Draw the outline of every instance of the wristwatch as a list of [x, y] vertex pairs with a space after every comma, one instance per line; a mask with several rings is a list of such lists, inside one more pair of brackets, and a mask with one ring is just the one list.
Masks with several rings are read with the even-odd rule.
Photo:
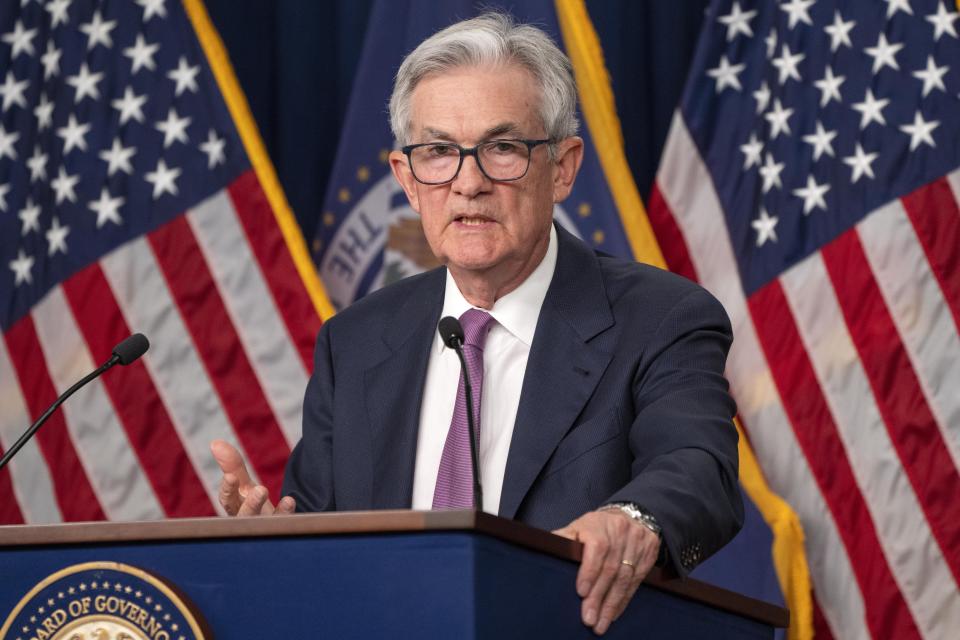
[[637, 504], [630, 502], [614, 502], [602, 506], [598, 511], [615, 510], [619, 510], [638, 523], [644, 526], [652, 532], [662, 539], [662, 528], [657, 521], [655, 517], [644, 510]]

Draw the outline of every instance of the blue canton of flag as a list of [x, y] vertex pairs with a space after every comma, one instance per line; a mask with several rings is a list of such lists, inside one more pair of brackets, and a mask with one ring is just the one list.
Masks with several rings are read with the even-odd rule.
[[[815, 2], [807, 0], [782, 3], [750, 3], [753, 9], [735, 2], [714, 17], [709, 41], [702, 44], [694, 68], [707, 70], [686, 88], [682, 110], [714, 179], [729, 225], [746, 291], [752, 292], [853, 225], [873, 209], [943, 175], [960, 163], [960, 46], [956, 37], [955, 14], [940, 0], [901, 2]], [[731, 162], [729, 149], [739, 149], [738, 162]]]
[[206, 90], [216, 85], [195, 39], [186, 40], [177, 35], [189, 27], [185, 13], [158, 0], [131, 2], [97, 2], [90, 0], [53, 0], [47, 4], [6, 2], [0, 12], [0, 257], [0, 327], [6, 330], [53, 286], [126, 241], [150, 231], [212, 193], [248, 164], [223, 101], [210, 101]]

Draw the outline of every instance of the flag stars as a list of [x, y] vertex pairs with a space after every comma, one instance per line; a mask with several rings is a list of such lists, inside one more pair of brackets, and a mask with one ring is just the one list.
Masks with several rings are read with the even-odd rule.
[[778, 41], [778, 38], [776, 29], [775, 27], [770, 30], [768, 36], [764, 40], [766, 47], [766, 57], [770, 58], [774, 55]]
[[158, 44], [147, 44], [142, 34], [138, 34], [134, 46], [124, 49], [123, 54], [131, 59], [132, 68], [130, 74], [135, 74], [141, 69], [146, 69], [152, 71], [156, 69], [156, 65], [154, 60], [154, 56], [161, 46]]
[[13, 160], [17, 160], [17, 153], [14, 145], [20, 137], [20, 132], [13, 131], [8, 133], [2, 123], [0, 123], [0, 159], [7, 157]]
[[207, 155], [208, 161], [208, 169], [212, 169], [220, 164], [225, 163], [225, 139], [217, 136], [215, 131], [211, 129], [208, 134], [207, 141], [199, 145], [200, 149]]
[[759, 114], [766, 110], [770, 100], [771, 92], [767, 83], [764, 79], [759, 89], [753, 92], [753, 96], [757, 103], [756, 113]]
[[934, 41], [938, 41], [942, 35], [947, 34], [955, 38], [959, 38], [954, 23], [960, 16], [957, 12], [947, 10], [945, 5], [942, 1], [938, 6], [937, 14], [927, 16], [924, 18], [934, 26]]
[[757, 14], [756, 10], [743, 12], [739, 6], [739, 2], [735, 1], [730, 13], [724, 16], [718, 17], [718, 22], [726, 26], [727, 30], [726, 38], [728, 42], [734, 40], [739, 33], [749, 37], [754, 35], [749, 25], [749, 21]]
[[835, 11], [834, 22], [830, 25], [824, 27], [824, 31], [831, 37], [831, 52], [836, 52], [841, 45], [852, 49], [852, 44], [849, 33], [856, 24], [854, 20], [844, 21], [839, 11]]
[[143, 21], [145, 22], [156, 16], [162, 18], [166, 18], [166, 9], [164, 5], [165, 0], [136, 0], [136, 3], [143, 8]]
[[931, 147], [936, 147], [931, 134], [939, 125], [940, 121], [925, 121], [920, 111], [916, 111], [913, 124], [903, 125], [899, 127], [901, 131], [905, 132], [911, 136], [910, 151], [914, 151], [922, 144], [927, 144]]
[[85, 136], [91, 129], [91, 125], [86, 123], [82, 124], [78, 123], [75, 114], [70, 114], [67, 125], [57, 129], [57, 135], [63, 139], [64, 143], [63, 155], [65, 155], [75, 148], [85, 151], [87, 147]]
[[179, 117], [175, 108], [171, 108], [168, 113], [166, 120], [156, 123], [156, 129], [164, 133], [164, 148], [169, 148], [176, 140], [186, 145], [188, 142], [188, 138], [186, 130], [192, 120], [190, 117]]
[[38, 121], [38, 130], [42, 131], [52, 126], [52, 119], [54, 107], [54, 104], [47, 99], [46, 95], [41, 95], [38, 105], [34, 109], [34, 114]]
[[165, 193], [175, 196], [179, 194], [175, 182], [182, 172], [181, 168], [168, 168], [163, 159], [159, 159], [156, 170], [145, 175], [145, 179], [153, 185], [153, 199], [155, 200]]
[[843, 162], [852, 168], [852, 172], [851, 179], [851, 183], [856, 183], [863, 175], [867, 175], [871, 179], [875, 178], [872, 168], [872, 164], [878, 156], [877, 152], [866, 154], [858, 142], [855, 149], [854, 155], [843, 158]]
[[144, 115], [142, 109], [147, 100], [146, 94], [139, 96], [135, 95], [131, 86], [127, 86], [124, 90], [124, 94], [122, 98], [113, 100], [110, 105], [115, 109], [120, 112], [119, 124], [122, 126], [131, 119], [133, 119], [141, 123], [144, 121]]
[[32, 278], [31, 271], [35, 262], [34, 258], [25, 254], [23, 249], [19, 249], [17, 258], [9, 262], [9, 266], [14, 274], [14, 286], [19, 286], [24, 283], [28, 284], [32, 284]]
[[88, 204], [88, 208], [97, 214], [96, 228], [101, 229], [108, 221], [118, 225], [122, 225], [122, 219], [119, 213], [119, 208], [124, 204], [125, 200], [122, 196], [112, 197], [106, 187], [103, 187], [99, 199]]
[[764, 117], [768, 120], [771, 129], [770, 134], [770, 139], [776, 139], [780, 133], [791, 134], [789, 123], [789, 118], [794, 112], [793, 108], [784, 109], [779, 98], [774, 100], [774, 107]]
[[55, 192], [55, 201], [58, 206], [65, 200], [72, 202], [76, 202], [75, 186], [79, 181], [79, 175], [68, 175], [63, 167], [60, 167], [57, 177], [50, 183]]
[[70, 228], [67, 226], [62, 226], [56, 216], [52, 220], [51, 227], [47, 230], [45, 234], [48, 244], [48, 257], [55, 255], [58, 251], [64, 254], [68, 253], [67, 252], [66, 238], [69, 233]]
[[716, 92], [719, 93], [725, 88], [729, 86], [734, 88], [738, 91], [743, 90], [737, 75], [745, 69], [745, 64], [731, 65], [726, 56], [722, 55], [720, 60], [719, 67], [707, 70], [707, 75], [716, 80]]
[[860, 129], [863, 130], [872, 122], [876, 122], [882, 125], [886, 124], [882, 111], [889, 103], [890, 99], [883, 99], [877, 100], [874, 96], [871, 89], [868, 88], [863, 102], [853, 104], [852, 108], [857, 111], [861, 112], [861, 118]]
[[190, 66], [185, 56], [180, 56], [177, 68], [167, 73], [168, 77], [175, 82], [175, 96], [180, 96], [184, 91], [189, 89], [192, 92], [198, 92], [198, 87], [196, 78], [200, 71], [200, 65]]
[[51, 19], [51, 27], [55, 27], [59, 24], [65, 24], [69, 23], [68, 10], [72, 0], [51, 0], [44, 8], [50, 13]]
[[44, 69], [44, 81], [56, 75], [60, 72], [59, 64], [62, 53], [62, 51], [54, 46], [53, 40], [47, 41], [47, 50], [41, 57], [41, 62]]
[[782, 188], [780, 173], [784, 170], [785, 163], [775, 163], [772, 154], [767, 152], [764, 165], [760, 167], [759, 171], [763, 180], [762, 193], [768, 193], [772, 187]]
[[946, 89], [942, 79], [945, 74], [949, 71], [949, 67], [945, 66], [939, 67], [936, 66], [933, 56], [929, 55], [927, 59], [927, 64], [925, 70], [916, 71], [912, 73], [913, 76], [923, 81], [922, 97], [926, 97], [934, 88], [936, 88], [946, 93]]
[[784, 44], [779, 58], [775, 58], [770, 62], [778, 69], [779, 73], [778, 80], [781, 85], [785, 84], [786, 80], [790, 78], [800, 81], [801, 79], [797, 66], [805, 57], [805, 54], [800, 53], [792, 54], [787, 44]]
[[756, 246], [761, 247], [768, 241], [777, 242], [778, 240], [775, 229], [779, 219], [774, 216], [770, 216], [765, 208], [761, 208], [758, 218], [752, 221], [751, 225], [757, 233]]
[[32, 198], [28, 197], [25, 205], [18, 214], [22, 224], [21, 235], [25, 236], [31, 231], [40, 232], [39, 218], [41, 213], [41, 208], [33, 202]]
[[904, 43], [889, 43], [885, 34], [880, 33], [876, 47], [865, 47], [864, 51], [874, 59], [872, 71], [875, 74], [885, 66], [889, 66], [895, 70], [899, 70], [899, 66], [896, 60], [896, 54], [904, 47]]
[[99, 157], [108, 163], [108, 177], [119, 171], [132, 175], [133, 169], [130, 160], [136, 152], [135, 147], [123, 147], [120, 138], [115, 138], [110, 149], [99, 152]]
[[804, 215], [809, 215], [815, 208], [828, 209], [824, 197], [824, 196], [830, 189], [830, 184], [818, 184], [813, 176], [808, 176], [806, 187], [802, 188], [794, 189], [792, 194], [804, 200], [803, 211]]
[[24, 80], [18, 81], [12, 71], [8, 71], [5, 78], [3, 85], [0, 85], [0, 96], [2, 96], [2, 108], [3, 112], [7, 112], [11, 105], [15, 104], [23, 108], [27, 106], [26, 99], [24, 93], [29, 83], [29, 80]]
[[814, 86], [821, 91], [820, 107], [825, 107], [832, 99], [842, 103], [842, 99], [839, 88], [845, 80], [846, 76], [834, 76], [832, 69], [829, 66], [825, 68], [825, 73], [823, 78], [814, 82]]
[[10, 184], [2, 184], [0, 187], [0, 211], [6, 211], [7, 209], [6, 195], [8, 194], [11, 189]]
[[743, 152], [745, 156], [743, 168], [745, 170], [755, 165], [759, 166], [761, 162], [761, 154], [763, 147], [763, 143], [758, 140], [755, 133], [751, 133], [750, 139], [747, 143], [740, 146], [739, 149]]
[[815, 0], [791, 0], [779, 7], [788, 14], [788, 27], [792, 30], [799, 22], [803, 22], [809, 25], [813, 25], [809, 12], [810, 7], [815, 3]]
[[910, 15], [913, 15], [913, 11], [909, 4], [909, 0], [885, 0], [888, 4], [886, 17], [889, 18], [893, 16], [897, 11], [902, 11]]
[[0, 40], [12, 46], [10, 59], [11, 61], [17, 58], [21, 53], [25, 53], [31, 56], [35, 54], [35, 50], [32, 41], [37, 32], [37, 29], [25, 29], [22, 21], [18, 19], [15, 24], [13, 31], [3, 34]]
[[100, 10], [96, 10], [90, 23], [81, 24], [79, 28], [81, 32], [85, 33], [88, 37], [87, 49], [91, 50], [99, 44], [110, 49], [113, 45], [110, 33], [116, 26], [116, 21], [103, 21]]
[[30, 171], [30, 179], [31, 183], [41, 180], [47, 180], [46, 164], [48, 160], [48, 155], [43, 152], [38, 144], [34, 149], [33, 155], [27, 161], [27, 165]]
[[69, 76], [65, 82], [74, 87], [76, 91], [74, 99], [75, 103], [79, 103], [84, 97], [88, 96], [95, 100], [99, 99], [100, 95], [96, 85], [103, 78], [104, 73], [100, 72], [96, 73], [91, 73], [86, 62], [82, 63], [77, 75]]
[[814, 161], [819, 160], [824, 153], [832, 157], [836, 156], [831, 142], [837, 135], [837, 131], [826, 131], [820, 121], [817, 121], [815, 133], [803, 136], [803, 141], [813, 146], [813, 153]]

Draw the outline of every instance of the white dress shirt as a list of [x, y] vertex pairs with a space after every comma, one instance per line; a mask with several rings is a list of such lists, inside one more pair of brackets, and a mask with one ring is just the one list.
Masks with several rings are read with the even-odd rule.
[[[496, 321], [491, 327], [484, 348], [484, 366], [480, 418], [480, 463], [484, 511], [494, 514], [498, 513], [507, 459], [518, 408], [525, 370], [540, 311], [555, 270], [557, 255], [556, 230], [551, 226], [548, 249], [540, 264], [520, 286], [495, 302], [493, 308], [487, 311]], [[441, 456], [451, 423], [460, 375], [460, 364], [455, 352], [445, 346], [438, 333], [431, 348], [421, 408], [414, 477], [412, 507], [418, 510], [431, 510]], [[473, 306], [463, 297], [448, 269], [441, 317], [450, 316], [458, 318]]]

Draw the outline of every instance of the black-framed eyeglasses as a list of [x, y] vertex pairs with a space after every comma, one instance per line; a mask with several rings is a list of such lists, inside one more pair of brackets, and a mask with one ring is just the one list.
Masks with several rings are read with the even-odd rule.
[[549, 143], [550, 139], [531, 140], [527, 139], [496, 139], [483, 142], [473, 147], [467, 148], [448, 142], [436, 142], [415, 144], [402, 147], [402, 152], [407, 156], [410, 168], [417, 181], [429, 185], [439, 185], [451, 182], [458, 176], [466, 156], [473, 156], [482, 174], [492, 181], [514, 181], [523, 178], [528, 172], [532, 150], [537, 146]]

